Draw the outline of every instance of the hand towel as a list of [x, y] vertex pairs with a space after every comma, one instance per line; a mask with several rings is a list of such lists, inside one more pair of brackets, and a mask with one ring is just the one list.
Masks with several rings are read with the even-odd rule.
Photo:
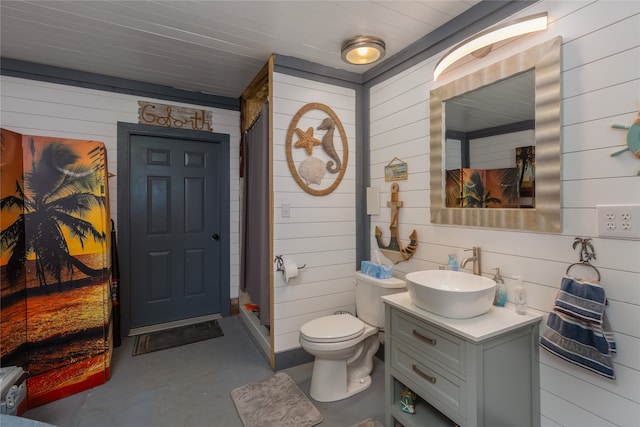
[[616, 343], [605, 312], [606, 298], [604, 290], [599, 284], [583, 281], [570, 277], [563, 277], [552, 312], [548, 316], [547, 325], [540, 339], [540, 346], [554, 354], [568, 361], [609, 378], [615, 379], [611, 354], [616, 351]]
[[609, 343], [603, 333], [602, 328], [596, 325], [582, 321], [559, 312], [550, 312], [546, 327], [540, 339], [540, 346], [554, 354], [570, 362], [611, 379], [615, 378]]
[[572, 277], [563, 277], [560, 288], [554, 306], [554, 310], [579, 320], [594, 324], [596, 332], [603, 335], [608, 343], [610, 351], [616, 352], [616, 343], [607, 318], [605, 313], [606, 299], [604, 288], [596, 283], [583, 281]]
[[583, 281], [570, 277], [563, 277], [560, 288], [554, 306], [555, 310], [584, 321], [598, 324], [602, 324], [602, 319], [606, 303], [606, 299], [604, 289], [598, 284]]

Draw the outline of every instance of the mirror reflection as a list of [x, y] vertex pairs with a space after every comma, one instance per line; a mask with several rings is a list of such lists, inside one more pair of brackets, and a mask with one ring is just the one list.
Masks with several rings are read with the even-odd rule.
[[561, 37], [556, 37], [432, 90], [430, 94], [430, 208], [432, 223], [552, 232], [562, 232], [561, 209]]
[[444, 101], [445, 133], [445, 147], [444, 151], [446, 207], [475, 208], [533, 208], [535, 204], [535, 71], [532, 69]]

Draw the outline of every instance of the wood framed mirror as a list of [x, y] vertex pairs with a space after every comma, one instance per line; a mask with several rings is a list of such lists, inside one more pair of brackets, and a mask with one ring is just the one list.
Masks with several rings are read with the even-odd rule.
[[[430, 92], [430, 207], [432, 223], [560, 233], [562, 229], [561, 206], [561, 55], [562, 37], [556, 37], [435, 89]], [[446, 158], [446, 152], [451, 157], [456, 150], [446, 149], [448, 134], [450, 142], [456, 133], [448, 127], [459, 127], [474, 121], [473, 114], [484, 115], [492, 109], [485, 99], [496, 98], [505, 105], [496, 105], [496, 110], [516, 110], [515, 104], [510, 105], [509, 101], [532, 104], [533, 120], [524, 120], [519, 116], [502, 122], [485, 120], [478, 128], [464, 131], [486, 136], [462, 142], [464, 155], [456, 154], [462, 160]], [[479, 201], [464, 192], [477, 182], [464, 179], [479, 169], [488, 176], [497, 170], [502, 177], [509, 168], [516, 168], [518, 200], [507, 203], [494, 202], [502, 198], [490, 193], [490, 187], [502, 195], [499, 183], [492, 187], [488, 185], [479, 194]], [[484, 157], [512, 158], [511, 164], [487, 165], [471, 154], [479, 150], [469, 149], [470, 144], [484, 144], [492, 132], [501, 136], [493, 139], [494, 152]], [[509, 87], [526, 85], [526, 81], [532, 81], [533, 99], [518, 101], [518, 94], [507, 92]], [[528, 180], [529, 194], [524, 191], [522, 159], [524, 151], [536, 153], [531, 158]], [[475, 96], [482, 92], [476, 103], [482, 105], [475, 113], [459, 105], [455, 108], [455, 101]], [[449, 175], [449, 194], [452, 188], [451, 181], [457, 169], [459, 182], [453, 185], [456, 202], [447, 199], [447, 175]], [[465, 114], [463, 121], [458, 114]]]

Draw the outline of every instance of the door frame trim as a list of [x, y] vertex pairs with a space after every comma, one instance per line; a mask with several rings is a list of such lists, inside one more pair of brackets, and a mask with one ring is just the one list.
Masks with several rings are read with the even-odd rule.
[[192, 130], [171, 128], [122, 122], [117, 122], [117, 237], [120, 273], [119, 282], [120, 289], [121, 327], [123, 336], [130, 335], [131, 321], [130, 268], [130, 233], [128, 219], [130, 212], [129, 193], [130, 183], [130, 159], [131, 137], [135, 135], [171, 138], [216, 143], [221, 143], [221, 154], [226, 161], [222, 162], [222, 199], [219, 204], [228, 208], [220, 211], [220, 220], [222, 225], [226, 225], [227, 233], [221, 233], [220, 244], [224, 246], [220, 249], [220, 313], [224, 318], [230, 315], [230, 217], [230, 170], [229, 166], [230, 136], [226, 134]]

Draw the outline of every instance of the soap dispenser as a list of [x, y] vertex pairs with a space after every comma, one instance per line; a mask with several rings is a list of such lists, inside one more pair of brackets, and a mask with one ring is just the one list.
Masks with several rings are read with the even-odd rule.
[[496, 274], [495, 272], [494, 280], [496, 283], [496, 288], [494, 301], [494, 305], [502, 307], [505, 305], [507, 298], [507, 292], [506, 288], [505, 283], [500, 273], [499, 268], [495, 268]]
[[449, 254], [448, 257], [447, 269], [450, 270], [454, 271], [458, 271], [459, 269], [458, 263], [456, 258], [456, 254]]
[[516, 313], [522, 315], [526, 314], [527, 310], [527, 296], [526, 289], [523, 284], [523, 280], [522, 276], [515, 276], [517, 283], [515, 290], [515, 297], [514, 297], [516, 309]]

